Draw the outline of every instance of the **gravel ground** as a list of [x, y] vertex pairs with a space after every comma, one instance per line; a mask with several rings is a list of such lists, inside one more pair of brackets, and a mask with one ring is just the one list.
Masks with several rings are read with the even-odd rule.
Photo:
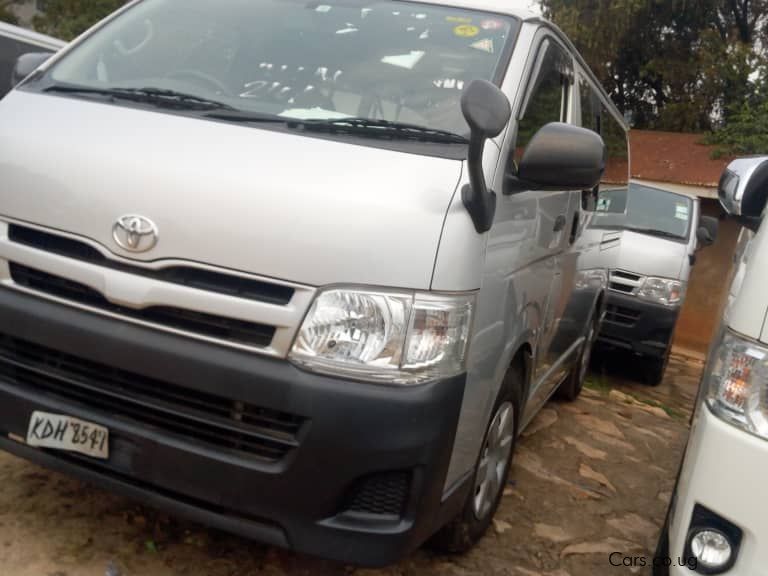
[[551, 403], [528, 429], [519, 443], [510, 482], [492, 530], [471, 553], [461, 557], [440, 557], [422, 549], [395, 566], [381, 570], [363, 570], [291, 554], [178, 520], [5, 454], [0, 456], [0, 576], [155, 576], [340, 575], [375, 576], [426, 575], [594, 576], [629, 573], [649, 573], [648, 568], [611, 567], [608, 556], [613, 552], [632, 557], [651, 557], [686, 439], [688, 421], [702, 367], [699, 361], [673, 356], [663, 385], [652, 390], [626, 376], [637, 372], [629, 359], [612, 358], [608, 365], [598, 365], [583, 396], [574, 404]]

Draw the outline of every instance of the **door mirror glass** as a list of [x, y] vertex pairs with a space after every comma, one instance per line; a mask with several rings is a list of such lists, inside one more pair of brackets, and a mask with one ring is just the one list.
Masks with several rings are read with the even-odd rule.
[[505, 194], [525, 190], [587, 190], [595, 188], [600, 182], [605, 169], [605, 148], [602, 138], [593, 131], [563, 123], [555, 123], [547, 124], [535, 134], [524, 152], [516, 174], [507, 175], [505, 186]]
[[11, 75], [11, 85], [13, 88], [30, 75], [40, 66], [50, 58], [52, 54], [49, 52], [36, 52], [22, 55], [17, 59]]
[[699, 226], [697, 230], [697, 238], [700, 248], [711, 246], [715, 241], [717, 237], [719, 226], [719, 221], [715, 218], [706, 216], [702, 216], [700, 219]]
[[754, 227], [760, 221], [768, 198], [768, 156], [737, 159], [727, 167], [722, 176], [718, 188], [719, 199], [724, 209], [730, 214], [740, 218], [747, 226]]

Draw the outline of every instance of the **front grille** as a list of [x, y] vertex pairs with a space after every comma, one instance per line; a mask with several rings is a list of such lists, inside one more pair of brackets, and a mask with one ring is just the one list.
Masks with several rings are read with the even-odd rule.
[[350, 491], [348, 500], [343, 512], [369, 514], [397, 518], [401, 518], [406, 506], [411, 484], [411, 473], [404, 471], [375, 474], [357, 481]]
[[233, 343], [261, 347], [269, 347], [275, 332], [275, 327], [176, 308], [164, 306], [159, 306], [136, 310], [109, 302], [102, 294], [85, 285], [12, 262], [9, 265], [12, 280], [18, 285], [31, 290], [126, 317]]
[[642, 278], [642, 276], [634, 273], [615, 270], [611, 272], [611, 278], [618, 278], [635, 282], [639, 282]]
[[245, 403], [175, 385], [50, 349], [0, 333], [0, 379], [9, 384], [69, 401], [103, 412], [111, 417], [128, 421], [174, 436], [188, 443], [233, 451], [268, 462], [277, 462], [298, 446], [298, 435], [306, 419], [297, 416]]
[[625, 293], [630, 294], [634, 292], [637, 287], [632, 285], [622, 284], [614, 282], [610, 282], [609, 288], [616, 291]]
[[608, 304], [606, 311], [605, 321], [614, 323], [629, 327], [634, 326], [639, 319], [642, 313], [636, 310], [620, 306]]
[[198, 268], [178, 266], [154, 270], [129, 265], [111, 260], [89, 244], [79, 241], [15, 224], [10, 224], [8, 230], [9, 241], [95, 265], [154, 279], [226, 295], [281, 305], [288, 305], [294, 294], [295, 290], [289, 287]]

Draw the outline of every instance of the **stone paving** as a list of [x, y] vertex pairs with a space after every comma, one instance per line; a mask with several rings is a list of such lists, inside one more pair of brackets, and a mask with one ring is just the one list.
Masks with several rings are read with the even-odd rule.
[[631, 381], [633, 361], [612, 356], [602, 365], [598, 364], [582, 397], [575, 404], [550, 403], [526, 431], [519, 444], [510, 482], [492, 530], [472, 552], [462, 557], [437, 556], [422, 549], [397, 565], [383, 570], [363, 570], [290, 554], [165, 516], [53, 472], [0, 453], [0, 576], [245, 576], [249, 575], [462, 576], [590, 576], [649, 572], [647, 568], [611, 567], [608, 556], [615, 552], [632, 557], [651, 556], [664, 515], [687, 434], [688, 422], [702, 368], [701, 362], [680, 357], [672, 358], [664, 383], [655, 389]]

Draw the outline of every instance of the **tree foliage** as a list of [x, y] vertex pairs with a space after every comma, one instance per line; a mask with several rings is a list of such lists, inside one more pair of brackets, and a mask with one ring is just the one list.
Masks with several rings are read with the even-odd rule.
[[680, 131], [707, 131], [724, 129], [744, 119], [745, 108], [751, 112], [761, 109], [767, 94], [765, 89], [766, 49], [768, 45], [768, 0], [541, 0], [545, 14], [561, 26], [574, 41], [592, 68], [622, 110], [633, 112], [636, 127]]
[[46, 0], [44, 13], [35, 17], [33, 24], [36, 30], [66, 40], [71, 40], [124, 4], [128, 0]]

